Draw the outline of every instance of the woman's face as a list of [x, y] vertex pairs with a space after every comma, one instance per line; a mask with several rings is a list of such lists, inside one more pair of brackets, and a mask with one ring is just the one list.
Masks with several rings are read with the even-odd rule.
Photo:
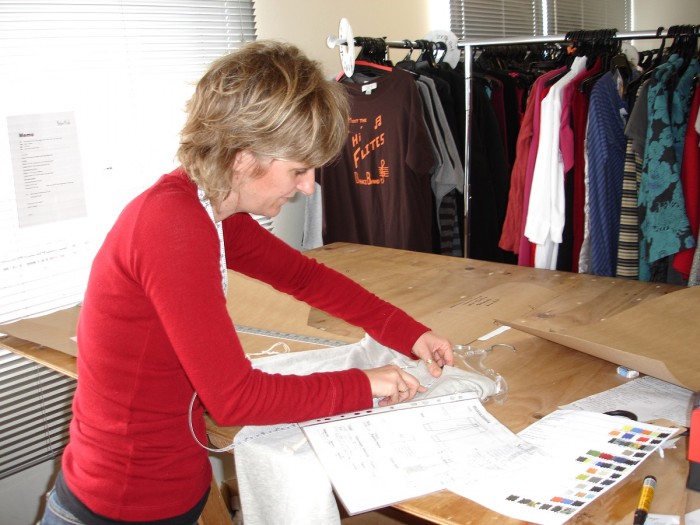
[[[242, 212], [257, 214], [273, 217], [279, 214], [281, 207], [293, 197], [298, 192], [308, 195], [314, 194], [315, 186], [314, 169], [295, 161], [279, 160], [275, 159], [261, 166], [257, 160], [250, 154], [242, 151], [237, 158], [232, 169], [232, 192], [220, 207], [220, 213], [226, 213], [233, 206], [231, 213]], [[262, 166], [263, 174], [258, 171]]]

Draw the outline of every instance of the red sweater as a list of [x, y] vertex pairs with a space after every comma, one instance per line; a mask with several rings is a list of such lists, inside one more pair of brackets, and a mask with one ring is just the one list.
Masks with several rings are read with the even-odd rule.
[[[188, 407], [195, 390], [199, 395], [193, 411], [193, 424], [200, 441], [206, 442], [204, 409], [221, 425], [260, 425], [299, 421], [370, 407], [372, 400], [368, 377], [358, 369], [301, 376], [269, 375], [253, 369], [243, 350], [226, 307], [219, 265], [219, 240], [213, 223], [199, 201], [195, 186], [181, 170], [175, 170], [131, 202], [120, 215], [93, 262], [78, 327], [78, 383], [74, 401], [70, 440], [63, 456], [63, 473], [70, 490], [95, 513], [117, 520], [148, 521], [179, 515], [193, 507], [210, 485], [211, 473], [207, 452], [195, 442], [188, 427]], [[414, 342], [428, 328], [347, 278], [291, 248], [258, 225], [248, 214], [237, 214], [224, 221], [227, 267], [262, 281], [362, 328], [381, 343], [408, 355]]]

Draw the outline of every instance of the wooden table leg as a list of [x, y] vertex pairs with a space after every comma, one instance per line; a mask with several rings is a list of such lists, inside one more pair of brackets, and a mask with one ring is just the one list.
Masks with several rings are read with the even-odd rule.
[[232, 523], [228, 509], [225, 503], [220, 490], [215, 479], [212, 478], [211, 490], [205, 507], [198, 521], [198, 525], [231, 525]]

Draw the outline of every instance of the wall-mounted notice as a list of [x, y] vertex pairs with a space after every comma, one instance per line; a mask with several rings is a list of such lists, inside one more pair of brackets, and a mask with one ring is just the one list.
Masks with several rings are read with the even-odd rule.
[[19, 224], [20, 228], [85, 216], [86, 209], [75, 116], [72, 112], [16, 116], [8, 116], [7, 120]]

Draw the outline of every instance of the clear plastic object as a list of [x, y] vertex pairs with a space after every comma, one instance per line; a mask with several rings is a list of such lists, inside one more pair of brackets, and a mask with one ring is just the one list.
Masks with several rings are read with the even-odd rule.
[[514, 352], [517, 350], [512, 345], [500, 343], [492, 346], [486, 349], [479, 349], [473, 348], [469, 345], [453, 345], [453, 351], [455, 356], [457, 356], [468, 370], [481, 374], [493, 380], [496, 386], [494, 394], [489, 398], [499, 403], [503, 403], [507, 397], [508, 391], [508, 387], [505, 378], [484, 364], [484, 360], [494, 349], [499, 347], [508, 348]]

